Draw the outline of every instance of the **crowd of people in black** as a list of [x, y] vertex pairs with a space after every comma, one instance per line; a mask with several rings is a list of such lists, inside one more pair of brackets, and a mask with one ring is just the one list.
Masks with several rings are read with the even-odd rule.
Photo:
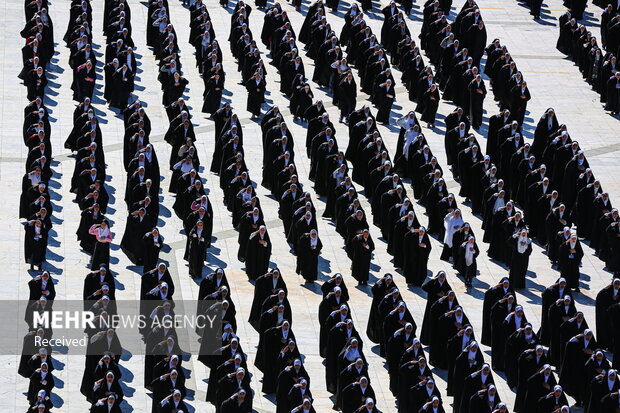
[[570, 9], [558, 19], [560, 29], [556, 49], [571, 58], [578, 67], [583, 77], [600, 96], [600, 102], [604, 104], [605, 110], [610, 111], [613, 115], [617, 115], [619, 111], [620, 81], [617, 58], [620, 53], [620, 15], [617, 5], [610, 4], [606, 5], [601, 5], [604, 10], [601, 16], [600, 27], [600, 42], [584, 24], [578, 23], [580, 12], [583, 13], [583, 9], [576, 11]]
[[[603, 238], [614, 240], [613, 227], [600, 218], [613, 216], [608, 194], [602, 192], [576, 142], [571, 141], [564, 125], [559, 125], [552, 108], [545, 113], [537, 126], [534, 142], [526, 145], [520, 131], [530, 97], [527, 84], [504, 46], [497, 39], [485, 46], [484, 24], [474, 1], [467, 2], [455, 20], [456, 32], [465, 38], [473, 51], [473, 56], [462, 49], [438, 4], [430, 3], [425, 11], [430, 19], [424, 23], [443, 25], [447, 30], [437, 32], [436, 51], [427, 50], [427, 54], [438, 57], [434, 64], [442, 68], [453, 66], [445, 75], [444, 99], [460, 102], [453, 97], [468, 91], [460, 101], [469, 107], [469, 111], [458, 107], [446, 120], [446, 152], [455, 177], [461, 184], [461, 193], [484, 219], [485, 241], [490, 243], [489, 255], [510, 268], [510, 279], [503, 280], [504, 295], [496, 298], [489, 294], [489, 307], [508, 302], [506, 313], [495, 320], [494, 369], [506, 371], [512, 387], [516, 387], [518, 377], [522, 377], [522, 393], [530, 375], [537, 372], [536, 368], [519, 376], [517, 359], [535, 354], [536, 363], [540, 363], [545, 352], [512, 294], [505, 296], [511, 280], [516, 288], [524, 288], [532, 239], [519, 205], [537, 227], [534, 237], [546, 246], [552, 264], [558, 264], [561, 274], [556, 307], [564, 309], [563, 317], [548, 312], [551, 305], [543, 306], [543, 320], [553, 316], [554, 328], [559, 332], [560, 325], [569, 331], [562, 341], [554, 341], [555, 353], [570, 342], [569, 349], [596, 346], [581, 313], [577, 314], [569, 294], [571, 289], [579, 292], [579, 267], [583, 252], [576, 233], [570, 229], [570, 220], [581, 221], [580, 237], [588, 237], [588, 227], [603, 228]], [[317, 177], [315, 188], [317, 193], [327, 186], [328, 195], [325, 216], [334, 217], [346, 240], [346, 250], [350, 248], [352, 236], [368, 233], [364, 214], [359, 205], [353, 181], [365, 185], [365, 195], [372, 194], [373, 222], [379, 225], [390, 252], [403, 251], [403, 245], [416, 245], [395, 256], [394, 264], [406, 271], [406, 256], [423, 268], [406, 280], [425, 280], [426, 264], [424, 256], [410, 252], [427, 249], [426, 229], [420, 227], [399, 175], [395, 171], [412, 178], [414, 191], [423, 204], [428, 202], [429, 232], [438, 234], [444, 245], [443, 258], [452, 262], [469, 286], [477, 271], [475, 261], [479, 250], [469, 225], [463, 221], [453, 196], [447, 193], [441, 170], [422, 135], [414, 112], [398, 121], [401, 128], [394, 167], [374, 125], [374, 120], [367, 107], [342, 116], [359, 115], [360, 121], [350, 124], [349, 147], [346, 154], [339, 152], [334, 131], [328, 116], [298, 116], [308, 122], [307, 149], [313, 178], [316, 151], [321, 147], [335, 161], [326, 181]], [[318, 1], [309, 10], [303, 28], [316, 26], [317, 34], [306, 43], [308, 56], [312, 57], [313, 47], [322, 50], [317, 65], [337, 69], [329, 77], [321, 70], [316, 80], [325, 75], [323, 86], [330, 87], [334, 75], [349, 75], [342, 67], [341, 45], [325, 21], [323, 5]], [[501, 112], [491, 118], [486, 156], [482, 155], [477, 139], [468, 133], [469, 126], [480, 126], [482, 103], [475, 94], [487, 94], [473, 59], [479, 64], [483, 52], [488, 53], [484, 73], [489, 77]], [[561, 387], [548, 387], [550, 368], [541, 363], [540, 367], [545, 386], [531, 389], [530, 408], [566, 409]], [[580, 405], [585, 401], [598, 408], [605, 403], [570, 378], [584, 371], [579, 361], [577, 371], [563, 365], [565, 359], [555, 355], [554, 365], [563, 369], [560, 380]], [[289, 74], [280, 64], [282, 80], [293, 78], [292, 88], [303, 89], [308, 98], [302, 112], [295, 112], [298, 104], [291, 99], [291, 113], [295, 115], [322, 108], [322, 102], [311, 103], [312, 95], [302, 73]], [[285, 18], [280, 22], [285, 50], [297, 55], [294, 34]], [[462, 310], [456, 312], [458, 338], [464, 335]], [[275, 116], [280, 123], [279, 108], [271, 108], [264, 117], [269, 122]], [[406, 308], [393, 298], [392, 311], [405, 314]], [[472, 393], [467, 393], [463, 403], [459, 394], [457, 404], [468, 406]], [[364, 175], [376, 170], [380, 178], [379, 183]], [[438, 353], [444, 354], [443, 344], [450, 338], [438, 339]], [[346, 160], [352, 161], [353, 177], [348, 177]], [[268, 11], [265, 27], [276, 28]], [[552, 183], [564, 194], [565, 203], [561, 203]], [[356, 157], [365, 151], [369, 153], [358, 165]], [[505, 367], [503, 355], [507, 352], [511, 361]], [[536, 161], [536, 154], [553, 168]], [[466, 79], [457, 88], [454, 83], [462, 77]], [[393, 241], [391, 235], [410, 236]], [[355, 17], [358, 12], [354, 5], [349, 12]], [[354, 268], [367, 259], [354, 260]], [[417, 154], [419, 164], [409, 165]], [[363, 34], [373, 40], [371, 30]], [[304, 67], [297, 58], [295, 68]], [[424, 79], [431, 87], [433, 77]], [[607, 389], [613, 395], [615, 383]], [[415, 43], [408, 39], [408, 46], [415, 47]], [[395, 356], [391, 368], [398, 366]], [[275, 5], [271, 10], [279, 18]], [[433, 45], [434, 35], [426, 43]], [[336, 187], [335, 193], [331, 192], [330, 184]], [[454, 366], [446, 366], [452, 374]]]
[[[256, 4], [265, 13], [261, 40], [280, 76], [282, 93], [290, 99], [290, 116], [307, 124], [306, 147], [314, 193], [326, 201], [323, 217], [332, 220], [351, 262], [351, 275], [362, 287], [368, 283], [375, 242], [370, 235], [371, 220], [408, 284], [423, 288], [428, 300], [418, 338], [418, 327], [390, 273], [372, 285], [372, 304], [365, 334], [386, 360], [391, 390], [401, 412], [443, 413], [445, 401], [436, 387], [431, 368], [447, 370], [447, 396], [454, 396], [453, 411], [505, 413], [509, 409], [498, 394], [492, 370], [503, 372], [509, 387], [517, 392], [514, 411], [570, 413], [566, 394], [592, 413], [619, 409], [617, 363], [605, 355], [619, 352], [620, 279], [615, 279], [596, 296], [596, 340], [573, 296], [579, 293], [582, 240], [586, 240], [613, 274], [619, 273], [618, 249], [619, 217], [580, 148], [550, 108], [541, 116], [530, 145], [522, 134], [530, 93], [522, 73], [499, 38], [487, 45], [485, 25], [475, 0], [467, 0], [450, 23], [451, 2], [430, 0], [424, 5], [419, 47], [406, 26], [412, 4], [386, 5], [380, 39], [371, 30], [357, 4], [350, 6], [339, 38], [327, 21], [325, 5], [319, 0], [309, 7], [298, 37], [282, 5]], [[216, 129], [210, 172], [217, 175], [233, 225], [238, 231], [238, 257], [255, 289], [249, 320], [260, 336], [254, 366], [263, 373], [262, 393], [276, 395], [277, 412], [314, 412], [310, 381], [294, 334], [287, 286], [279, 269], [269, 268], [272, 246], [260, 202], [245, 163], [241, 120], [228, 103], [222, 105], [225, 77], [220, 47], [205, 3], [198, 0], [189, 5], [190, 39], [205, 88], [202, 111], [211, 115]], [[206, 400], [220, 412], [251, 412], [254, 392], [237, 331], [236, 309], [223, 268], [202, 276], [212, 240], [214, 210], [204, 187], [192, 116], [183, 96], [188, 81], [182, 75], [178, 43], [166, 0], [149, 2], [146, 39], [155, 55], [169, 126], [164, 139], [171, 147], [169, 192], [176, 195], [173, 211], [183, 222], [189, 275], [199, 283], [197, 314], [217, 310], [223, 320], [218, 354], [201, 353], [197, 359], [210, 369]], [[150, 143], [151, 123], [140, 100], [129, 103], [138, 67], [131, 34], [131, 12], [126, 0], [105, 1], [103, 29], [106, 39], [103, 98], [124, 120], [123, 163], [128, 176], [124, 198], [129, 214], [120, 247], [134, 265], [142, 267], [140, 312], [149, 318], [174, 316], [174, 279], [158, 254], [166, 248], [159, 221], [160, 168], [154, 146]], [[52, 337], [52, 333], [30, 323], [32, 313], [49, 311], [56, 296], [53, 277], [43, 269], [52, 223], [50, 122], [46, 106], [46, 70], [54, 53], [53, 28], [46, 0], [26, 4], [22, 78], [31, 101], [24, 111], [23, 141], [29, 149], [18, 214], [25, 221], [25, 260], [37, 274], [29, 284], [28, 328], [18, 372], [29, 380], [29, 411], [45, 413], [53, 409], [54, 369], [51, 347], [37, 347], [35, 337]], [[76, 236], [91, 258], [83, 289], [84, 308], [95, 313], [100, 326], [117, 311], [115, 281], [110, 266], [111, 221], [105, 217], [110, 197], [106, 188], [106, 163], [96, 101], [97, 57], [93, 45], [91, 3], [74, 0], [64, 41], [69, 49], [76, 109], [65, 147], [76, 154], [71, 190], [82, 213]], [[295, 164], [295, 141], [277, 105], [261, 114], [266, 92], [266, 67], [248, 24], [252, 8], [240, 0], [231, 15], [230, 46], [247, 92], [247, 111], [260, 119], [263, 148], [262, 184], [277, 201], [286, 239], [297, 260], [296, 272], [310, 284], [319, 279], [321, 243], [318, 232], [317, 208], [308, 183], [302, 183]], [[337, 410], [348, 412], [378, 412], [361, 337], [352, 320], [348, 289], [340, 273], [321, 284], [319, 353], [326, 361], [325, 383]], [[431, 236], [443, 243], [441, 258], [451, 263], [469, 288], [473, 285], [480, 248], [471, 226], [464, 219], [454, 194], [449, 193], [443, 169], [429, 147], [416, 113], [433, 129], [440, 98], [458, 106], [445, 120], [445, 152], [461, 197], [481, 221], [489, 257], [509, 270], [508, 276], [485, 292], [480, 343], [493, 349], [488, 365], [469, 321], [443, 271], [428, 279]], [[152, 412], [187, 412], [186, 359], [175, 329], [149, 325], [140, 332], [146, 345], [144, 387], [153, 393]], [[87, 331], [89, 342], [81, 390], [95, 412], [120, 413], [124, 395], [120, 361], [123, 349], [114, 329], [101, 328]], [[617, 44], [617, 7], [608, 6], [603, 47], [612, 52], [604, 56], [587, 30], [571, 21], [576, 5], [564, 17], [558, 49], [573, 56], [587, 79], [600, 91], [604, 70], [611, 70], [606, 110], [618, 105], [614, 49]], [[532, 243], [542, 244], [561, 277], [542, 293], [541, 329], [534, 331], [514, 291], [525, 288]], [[314, 98], [301, 55], [303, 49], [315, 65], [312, 81], [327, 90], [348, 129], [348, 148], [339, 149], [334, 126], [322, 101]], [[470, 129], [482, 126], [483, 104], [487, 91], [482, 75], [487, 77], [500, 111], [488, 120], [486, 154]], [[416, 108], [400, 119], [391, 119], [396, 83], [392, 70], [398, 70]], [[400, 126], [395, 156], [390, 156], [376, 122]], [[356, 69], [361, 89], [377, 108], [376, 118], [367, 104], [357, 110]], [[414, 206], [417, 200], [428, 216], [428, 228], [421, 226]], [[371, 205], [370, 212], [362, 209], [361, 192]], [[425, 66], [421, 49], [432, 65]]]

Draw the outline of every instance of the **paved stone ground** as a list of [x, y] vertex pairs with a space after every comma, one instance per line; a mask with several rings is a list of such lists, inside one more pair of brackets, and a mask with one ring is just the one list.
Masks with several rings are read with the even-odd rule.
[[[555, 50], [558, 17], [563, 11], [561, 0], [547, 0], [543, 8], [543, 22], [533, 22], [527, 10], [513, 0], [478, 0], [490, 39], [498, 37], [506, 44], [524, 74], [532, 94], [525, 132], [530, 139], [536, 122], [546, 107], [554, 107], [559, 119], [580, 142], [595, 173], [616, 203], [620, 203], [620, 186], [617, 179], [620, 144], [617, 133], [618, 121], [604, 112], [598, 100], [572, 63]], [[20, 187], [27, 152], [20, 139], [26, 91], [17, 78], [23, 42], [18, 33], [23, 27], [23, 5], [15, 0], [0, 0], [0, 8], [0, 69], [0, 186], [3, 196], [0, 206], [0, 221], [3, 231], [0, 240], [0, 299], [26, 298], [28, 293], [27, 283], [32, 277], [23, 261], [23, 229], [17, 217]], [[83, 278], [87, 272], [88, 256], [80, 251], [74, 235], [79, 221], [79, 210], [68, 190], [74, 162], [62, 145], [72, 126], [71, 73], [68, 63], [68, 50], [59, 44], [48, 74], [50, 90], [46, 101], [51, 113], [54, 154], [52, 192], [54, 207], [54, 226], [45, 267], [57, 278], [58, 299], [81, 299]], [[324, 386], [324, 367], [317, 351], [319, 324], [315, 321], [320, 297], [319, 283], [308, 288], [294, 272], [295, 258], [289, 252], [277, 215], [277, 204], [262, 187], [258, 188], [274, 246], [272, 259], [282, 270], [288, 285], [294, 316], [294, 329], [310, 375], [317, 412], [329, 412], [332, 405]], [[107, 163], [107, 183], [111, 198], [109, 213], [117, 239], [112, 247], [112, 269], [116, 274], [118, 299], [135, 299], [139, 295], [140, 275], [118, 248], [126, 217], [125, 205], [121, 202], [125, 181], [122, 158], [123, 122], [99, 97], [94, 102], [99, 110]], [[261, 375], [252, 365], [259, 336], [247, 323], [253, 289], [236, 258], [236, 233], [231, 228], [229, 215], [221, 204], [221, 192], [213, 176], [203, 172], [215, 208], [214, 245], [209, 251], [209, 268], [223, 266], [232, 285], [232, 296], [237, 306], [241, 343], [249, 355], [254, 389], [259, 391]], [[161, 160], [168, 158], [169, 148], [162, 139], [168, 123], [161, 105], [161, 91], [156, 80], [156, 63], [145, 43], [146, 2], [131, 1], [133, 34], [139, 57], [135, 94], [148, 105], [147, 112], [152, 121], [152, 141]], [[248, 166], [254, 179], [260, 175], [260, 129], [245, 110], [246, 92], [237, 85], [240, 79], [227, 43], [231, 9], [222, 9], [215, 0], [206, 0], [222, 48], [227, 79], [225, 101], [230, 101], [242, 120]], [[198, 112], [202, 102], [203, 83], [194, 65], [193, 50], [187, 41], [189, 13], [175, 0], [170, 2], [171, 19], [178, 33], [185, 73], [190, 82], [186, 95], [193, 111], [202, 165], [209, 165], [213, 146], [213, 123]], [[434, 239], [429, 269], [446, 271], [476, 331], [480, 335], [482, 293], [506, 274], [506, 269], [488, 260], [485, 253], [479, 257], [480, 274], [469, 294], [454, 276], [454, 271], [439, 259], [441, 245]], [[193, 299], [199, 288], [188, 276], [182, 254], [184, 239], [181, 222], [171, 212], [173, 197], [163, 191], [160, 227], [171, 249], [161, 257], [169, 263], [177, 288], [176, 299]], [[53, 354], [57, 361], [57, 386], [53, 393], [57, 411], [84, 412], [90, 407], [79, 392], [83, 363], [82, 357]], [[558, 277], [537, 245], [530, 261], [527, 289], [518, 294], [529, 320], [537, 327], [540, 319], [540, 292]], [[593, 326], [595, 293], [611, 279], [601, 263], [587, 247], [582, 268], [582, 293], [575, 296], [579, 307]], [[143, 387], [143, 357], [126, 355], [122, 363], [125, 395], [124, 411], [150, 412], [150, 397]], [[0, 363], [9, 368], [0, 377], [0, 394], [6, 411], [26, 411], [27, 381], [16, 374], [18, 356], [1, 356]], [[320, 262], [322, 275], [340, 272], [349, 277], [349, 261], [342, 252], [343, 241], [329, 222], [319, 219], [319, 230], [324, 246]], [[382, 412], [395, 412], [394, 399], [388, 390], [388, 375], [376, 348], [366, 347], [370, 375]], [[188, 403], [198, 412], [212, 412], [215, 408], [204, 401], [208, 369], [193, 360], [183, 365], [192, 371], [187, 386], [195, 391]], [[350, 280], [351, 306], [358, 331], [365, 331], [371, 299], [370, 287], [356, 288]], [[441, 102], [436, 130], [423, 129], [433, 150], [445, 166], [442, 118], [454, 107]], [[405, 290], [404, 278], [397, 276], [397, 281], [419, 327], [425, 303], [424, 295], [419, 288]], [[50, 8], [57, 40], [61, 39], [67, 24], [69, 0], [52, 0]], [[373, 276], [394, 271], [384, 242], [378, 240], [371, 272]], [[287, 101], [279, 92], [279, 75], [268, 65], [268, 103], [287, 107]], [[103, 2], [93, 1], [96, 52], [102, 54], [105, 46], [101, 29]], [[394, 119], [414, 108], [400, 86], [392, 115]], [[408, 26], [415, 36], [421, 29], [421, 0], [417, 0]], [[258, 411], [275, 411], [274, 402], [257, 391], [254, 404]], [[380, 126], [381, 132], [393, 155], [395, 149], [397, 128]], [[341, 1], [339, 13], [329, 13], [328, 20], [339, 34], [347, 1]], [[591, 6], [586, 14], [587, 25], [598, 36], [599, 9]], [[261, 32], [263, 13], [253, 9], [249, 25], [257, 37]], [[303, 183], [307, 183], [308, 162], [303, 151], [298, 151], [297, 163]], [[287, 3], [282, 2], [298, 33], [304, 18]], [[295, 140], [301, 145], [306, 129], [286, 116]], [[500, 396], [512, 406], [515, 397], [502, 379], [497, 380]], [[371, 27], [378, 34], [382, 21], [380, 12], [368, 16]], [[480, 221], [464, 208], [464, 216], [480, 234]], [[339, 143], [346, 148], [346, 125], [337, 125]], [[445, 372], [435, 371], [441, 391], [445, 393]], [[485, 103], [486, 117], [498, 110], [490, 98]], [[101, 97], [103, 85], [102, 70], [99, 66], [97, 95]], [[324, 92], [313, 85], [315, 97], [331, 102]], [[171, 173], [162, 167], [164, 189]], [[314, 69], [311, 60], [304, 56], [307, 73]], [[337, 119], [338, 112], [330, 106], [331, 119]], [[368, 97], [362, 94], [357, 98], [360, 106]], [[376, 241], [379, 234], [376, 228], [370, 228]], [[316, 202], [320, 214], [325, 202]], [[458, 184], [448, 181], [454, 193]]]

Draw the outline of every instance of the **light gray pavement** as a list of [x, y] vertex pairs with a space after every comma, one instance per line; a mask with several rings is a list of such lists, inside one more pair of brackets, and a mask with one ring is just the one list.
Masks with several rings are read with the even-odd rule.
[[[584, 148], [593, 171], [615, 203], [620, 203], [618, 121], [603, 111], [596, 94], [592, 92], [572, 63], [555, 50], [558, 17], [563, 11], [561, 0], [547, 0], [543, 9], [544, 23], [531, 21], [528, 11], [512, 0], [478, 0], [490, 40], [498, 36], [509, 48], [532, 91], [526, 133], [530, 139], [536, 122], [546, 107], [554, 107], [559, 119]], [[20, 187], [27, 152], [20, 138], [27, 92], [16, 77], [21, 68], [20, 49], [24, 42], [18, 35], [24, 24], [22, 3], [14, 0], [0, 0], [0, 25], [5, 28], [0, 34], [0, 187], [4, 196], [0, 203], [0, 265], [0, 299], [27, 298], [30, 277], [23, 259], [23, 229], [17, 217]], [[68, 65], [68, 49], [57, 44], [57, 53], [49, 70], [50, 89], [46, 103], [51, 113], [54, 154], [52, 193], [54, 208], [54, 229], [45, 267], [56, 276], [58, 299], [81, 299], [83, 279], [87, 271], [88, 256], [81, 252], [75, 238], [80, 212], [69, 191], [74, 162], [62, 145], [72, 126], [71, 71]], [[325, 389], [323, 362], [317, 351], [319, 326], [316, 315], [321, 296], [318, 283], [308, 289], [294, 272], [296, 258], [289, 253], [277, 214], [277, 203], [258, 187], [274, 246], [272, 262], [280, 267], [287, 282], [294, 316], [294, 330], [311, 379], [317, 412], [330, 412], [332, 404]], [[209, 268], [223, 266], [232, 285], [242, 346], [249, 355], [257, 411], [275, 412], [274, 402], [260, 394], [261, 373], [252, 366], [259, 336], [247, 322], [253, 290], [236, 258], [237, 241], [215, 176], [204, 172], [215, 212], [214, 235], [217, 239], [208, 254]], [[107, 166], [107, 186], [112, 198], [109, 213], [115, 235], [111, 265], [117, 280], [117, 299], [135, 299], [139, 296], [140, 276], [119, 248], [127, 213], [122, 198], [126, 179], [122, 164], [123, 123], [120, 117], [96, 100], [102, 127]], [[246, 91], [237, 84], [241, 80], [227, 42], [231, 9], [222, 9], [215, 0], [206, 0], [224, 56], [224, 66], [227, 76], [225, 99], [231, 102], [242, 121], [247, 164], [255, 181], [261, 172], [260, 128], [245, 109]], [[167, 159], [170, 147], [162, 141], [168, 122], [161, 105], [161, 90], [156, 80], [157, 64], [145, 43], [146, 3], [131, 1], [133, 34], [140, 59], [135, 94], [148, 105], [146, 110], [152, 122], [152, 137], [159, 159]], [[213, 145], [213, 123], [201, 114], [203, 83], [194, 64], [193, 50], [187, 41], [189, 13], [175, 0], [170, 1], [171, 19], [178, 33], [185, 76], [189, 79], [188, 102], [192, 107], [202, 165], [210, 164]], [[324, 245], [320, 271], [325, 275], [342, 272], [349, 283], [354, 321], [359, 332], [365, 332], [370, 304], [370, 287], [356, 288], [348, 273], [350, 264], [342, 249], [343, 241], [328, 221], [319, 220], [319, 232]], [[480, 274], [469, 294], [448, 265], [439, 259], [441, 244], [433, 239], [429, 270], [445, 270], [478, 335], [481, 331], [482, 293], [508, 272], [488, 259], [484, 253], [479, 258]], [[182, 255], [185, 237], [179, 232], [183, 224], [170, 212], [174, 198], [165, 190], [162, 194], [161, 230], [172, 249], [161, 257], [169, 263], [177, 288], [174, 299], [193, 299], [199, 288], [189, 277]], [[83, 367], [83, 357], [53, 354], [59, 362], [54, 400], [60, 412], [86, 412], [89, 406], [79, 391]], [[540, 292], [559, 276], [537, 246], [531, 258], [527, 289], [518, 294], [529, 319], [537, 329], [540, 322]], [[581, 271], [582, 293], [577, 295], [578, 309], [584, 312], [590, 325], [594, 325], [594, 297], [612, 277], [587, 247]], [[150, 412], [150, 397], [143, 387], [143, 357], [131, 356], [122, 361], [126, 398], [123, 411]], [[0, 356], [1, 364], [9, 367], [0, 376], [0, 394], [6, 411], [26, 411], [27, 381], [16, 374], [18, 356]], [[388, 388], [388, 376], [376, 348], [366, 347], [370, 376], [382, 412], [395, 412], [394, 399]], [[212, 412], [215, 408], [204, 401], [208, 370], [194, 359], [183, 365], [192, 371], [187, 386], [196, 391], [189, 403], [197, 412]], [[442, 119], [454, 106], [441, 102], [436, 130], [423, 129], [433, 151], [445, 166]], [[370, 228], [377, 246], [372, 263], [372, 276], [395, 271], [376, 227]], [[400, 274], [395, 278], [419, 327], [426, 299], [419, 289], [407, 290]], [[53, 0], [50, 7], [57, 41], [61, 39], [67, 26], [69, 0]], [[287, 108], [289, 103], [279, 92], [279, 77], [272, 66], [268, 66], [268, 102]], [[103, 54], [105, 46], [101, 29], [103, 2], [93, 1], [96, 52]], [[393, 120], [414, 108], [401, 85], [393, 111]], [[421, 29], [421, 0], [417, 1], [408, 25], [415, 37]], [[350, 4], [341, 0], [339, 13], [327, 15], [331, 25], [338, 34], [344, 22], [342, 13]], [[591, 5], [587, 12], [588, 27], [597, 35], [601, 10]], [[293, 122], [287, 111], [285, 117], [298, 144], [303, 146], [305, 127]], [[306, 188], [309, 162], [300, 149], [295, 160]], [[264, 14], [254, 8], [249, 25], [257, 38], [260, 33]], [[304, 18], [287, 3], [282, 2], [298, 34]], [[393, 155], [397, 136], [396, 129], [379, 128]], [[512, 406], [514, 395], [502, 379], [497, 380], [501, 397]], [[368, 20], [376, 33], [380, 32], [382, 14], [375, 12]], [[465, 206], [464, 216], [480, 234], [479, 220]], [[336, 126], [340, 145], [346, 148], [347, 128], [341, 124]], [[486, 119], [498, 111], [490, 97], [485, 103]], [[167, 188], [171, 174], [162, 162], [163, 188]], [[330, 103], [331, 99], [313, 84], [314, 96]], [[445, 396], [444, 372], [436, 371], [439, 388]], [[312, 60], [303, 56], [307, 74], [313, 70]], [[333, 120], [339, 119], [337, 110], [328, 104], [328, 111]], [[103, 77], [99, 67], [98, 96], [103, 90]], [[358, 107], [367, 102], [367, 95], [358, 95]], [[420, 206], [415, 206], [423, 224], [427, 223]], [[456, 193], [458, 184], [449, 180], [449, 188]], [[325, 208], [322, 201], [315, 202], [320, 213]]]

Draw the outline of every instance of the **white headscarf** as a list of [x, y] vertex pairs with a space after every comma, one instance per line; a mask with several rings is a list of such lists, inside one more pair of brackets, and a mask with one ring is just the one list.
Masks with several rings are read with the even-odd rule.
[[311, 235], [310, 239], [310, 246], [314, 248], [316, 248], [318, 241], [318, 233], [314, 228], [312, 231], [311, 229], [310, 235], [315, 234], [316, 236], [314, 239]]
[[505, 206], [505, 199], [501, 197], [498, 196], [495, 201], [493, 209], [493, 213], [497, 212], [498, 209]]
[[525, 253], [527, 249], [531, 242], [530, 238], [526, 236], [523, 236], [521, 232], [517, 237], [517, 245], [518, 253], [522, 254]]
[[459, 215], [457, 218], [454, 213], [452, 214], [447, 214], [444, 220], [445, 233], [443, 242], [449, 247], [452, 247], [453, 238], [454, 234], [464, 223], [462, 215], [458, 209], [454, 212], [459, 211]]
[[[467, 266], [469, 266], [473, 264], [474, 256], [475, 252], [475, 248], [469, 247], [469, 242], [466, 242], [465, 249], [465, 261]], [[473, 238], [475, 237], [471, 236], [467, 239], [475, 239]]]

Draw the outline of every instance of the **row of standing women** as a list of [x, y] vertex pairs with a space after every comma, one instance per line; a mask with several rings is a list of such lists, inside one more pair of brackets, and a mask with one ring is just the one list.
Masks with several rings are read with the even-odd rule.
[[[110, 245], [113, 240], [110, 221], [106, 216], [110, 199], [106, 185], [106, 167], [102, 133], [99, 123], [100, 112], [92, 103], [101, 99], [96, 91], [97, 63], [93, 40], [92, 8], [88, 2], [72, 2], [69, 24], [65, 40], [71, 52], [69, 64], [73, 70], [73, 99], [79, 102], [73, 113], [73, 127], [64, 144], [65, 148], [76, 153], [74, 172], [71, 183], [71, 191], [76, 194], [75, 200], [81, 211], [81, 219], [76, 235], [82, 249], [91, 256], [89, 273], [85, 276], [83, 291], [84, 309], [94, 313], [97, 321], [94, 328], [87, 330], [88, 342], [80, 391], [91, 405], [92, 412], [120, 412], [124, 397], [120, 360], [123, 349], [116, 331], [107, 324], [117, 312], [115, 279], [110, 267]], [[132, 88], [136, 64], [132, 49], [130, 17], [131, 13], [129, 6], [125, 1], [104, 3], [103, 31], [110, 43], [106, 48], [104, 72], [105, 76], [104, 99], [113, 107], [122, 108], [126, 106], [130, 91], [125, 95], [118, 87]], [[120, 85], [130, 79], [131, 85]]]
[[23, 340], [22, 354], [18, 368], [18, 373], [29, 381], [27, 397], [28, 401], [28, 412], [37, 413], [48, 413], [54, 408], [53, 391], [56, 384], [53, 372], [55, 368], [51, 346], [37, 345], [35, 338], [51, 338], [54, 332], [32, 325], [32, 315], [39, 311], [45, 311], [51, 307], [56, 296], [55, 281], [47, 271], [42, 271], [46, 258], [48, 243], [53, 240], [52, 219], [53, 207], [49, 185], [53, 183], [51, 133], [49, 114], [45, 102], [47, 94], [47, 78], [45, 73], [49, 66], [49, 62], [54, 52], [53, 25], [48, 9], [48, 1], [42, 0], [36, 3], [26, 3], [24, 9], [27, 23], [21, 33], [27, 44], [22, 48], [23, 68], [19, 76], [28, 90], [27, 96], [30, 101], [24, 110], [23, 141], [28, 150], [25, 172], [22, 182], [19, 210], [19, 218], [25, 219], [24, 257], [32, 273], [37, 266], [37, 274], [28, 282], [29, 298], [24, 321], [28, 324], [28, 330]]
[[583, 77], [600, 96], [600, 102], [604, 104], [604, 109], [616, 114], [619, 112], [620, 75], [617, 75], [618, 69], [617, 57], [620, 52], [620, 13], [610, 4], [605, 6], [601, 16], [600, 31], [600, 41], [590, 32], [584, 24], [579, 24], [577, 14], [572, 10], [567, 10], [559, 19], [559, 35], [556, 47], [559, 51], [571, 58], [578, 67]]
[[[174, 280], [167, 266], [159, 260], [159, 252], [168, 249], [157, 226], [162, 226], [159, 216], [160, 165], [153, 145], [149, 142], [150, 122], [141, 120], [146, 116], [140, 102], [136, 101], [124, 113], [126, 133], [124, 147], [129, 162], [125, 164], [128, 184], [125, 196], [129, 214], [121, 248], [134, 264], [143, 266], [140, 294], [140, 313], [148, 318], [173, 320], [176, 315], [174, 298], [175, 288]], [[158, 65], [157, 76], [162, 92], [162, 103], [170, 123], [163, 139], [172, 146], [168, 166], [172, 173], [168, 192], [178, 194], [173, 208], [181, 219], [199, 209], [193, 207], [198, 203], [203, 214], [190, 228], [206, 225], [208, 219], [205, 212], [207, 201], [201, 204], [203, 192], [196, 192], [187, 197], [180, 196], [190, 187], [202, 190], [203, 182], [197, 172], [200, 166], [190, 112], [182, 96], [189, 82], [183, 77], [177, 35], [170, 18], [169, 4], [166, 0], [153, 0], [147, 4], [147, 21], [146, 42], [151, 48]], [[189, 390], [186, 385], [186, 379], [191, 372], [187, 368], [188, 355], [180, 346], [179, 334], [173, 322], [169, 327], [160, 323], [141, 330], [146, 347], [144, 366], [144, 387], [152, 393], [152, 412], [188, 411], [189, 407], [185, 402]], [[198, 271], [198, 277], [202, 277], [202, 270], [206, 256], [206, 248], [194, 248], [191, 260], [187, 253], [185, 257], [189, 262], [189, 272]], [[199, 231], [195, 239], [202, 246], [211, 241], [211, 233]], [[206, 309], [199, 307], [196, 314], [202, 314]], [[195, 179], [189, 180], [190, 170]], [[204, 332], [197, 329], [199, 335]], [[143, 128], [148, 125], [148, 132]]]

